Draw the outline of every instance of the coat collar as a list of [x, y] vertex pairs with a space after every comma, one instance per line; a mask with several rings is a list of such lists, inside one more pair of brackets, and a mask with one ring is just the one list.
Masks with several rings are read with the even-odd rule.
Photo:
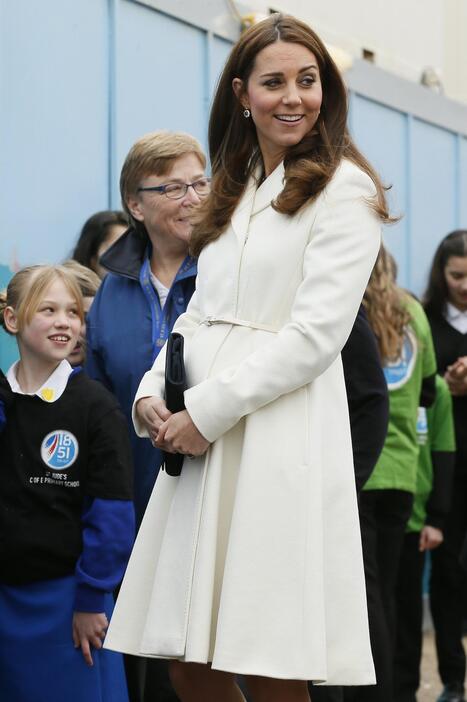
[[145, 255], [149, 240], [146, 234], [138, 232], [131, 226], [100, 258], [99, 261], [108, 271], [131, 278], [138, 280], [140, 271]]
[[[145, 234], [137, 231], [133, 228], [130, 228], [106, 251], [100, 259], [100, 263], [109, 271], [113, 273], [137, 280], [139, 280], [142, 266], [148, 254], [148, 248], [151, 253], [149, 237]], [[196, 260], [187, 254], [176, 277], [176, 281], [186, 278], [196, 276]]]
[[282, 190], [284, 186], [284, 166], [282, 161], [271, 174], [258, 186], [261, 170], [259, 166], [250, 177], [247, 183], [244, 193], [237, 206], [232, 218], [232, 226], [238, 239], [242, 242], [245, 238], [248, 230], [249, 221], [252, 216], [269, 207]]

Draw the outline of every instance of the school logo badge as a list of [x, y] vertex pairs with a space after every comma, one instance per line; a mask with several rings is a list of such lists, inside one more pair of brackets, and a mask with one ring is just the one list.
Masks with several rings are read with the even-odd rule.
[[401, 387], [411, 379], [416, 362], [418, 350], [417, 345], [417, 340], [414, 333], [410, 327], [406, 327], [404, 334], [404, 338], [400, 357], [394, 361], [387, 363], [383, 370], [389, 390], [395, 390]]
[[60, 471], [68, 468], [74, 463], [78, 456], [79, 450], [78, 442], [76, 438], [71, 432], [64, 430], [57, 430], [48, 434], [43, 440], [41, 446], [41, 457], [45, 464], [53, 470]]

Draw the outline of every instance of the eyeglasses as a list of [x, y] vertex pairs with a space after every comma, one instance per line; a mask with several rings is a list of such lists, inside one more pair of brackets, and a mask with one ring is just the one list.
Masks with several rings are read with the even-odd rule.
[[191, 183], [173, 183], [157, 186], [139, 187], [137, 192], [160, 192], [170, 199], [182, 199], [186, 194], [189, 187], [192, 187], [195, 192], [201, 197], [206, 196], [210, 191], [210, 178], [206, 177]]

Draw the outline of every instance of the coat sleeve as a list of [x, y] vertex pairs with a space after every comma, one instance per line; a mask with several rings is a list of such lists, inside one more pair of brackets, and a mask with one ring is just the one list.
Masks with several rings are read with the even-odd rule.
[[86, 351], [85, 372], [92, 378], [102, 383], [106, 388], [112, 392], [114, 391], [113, 385], [105, 370], [105, 365], [101, 353], [99, 342], [99, 326], [102, 320], [102, 302], [106, 295], [105, 279], [99, 289], [87, 315], [86, 330]]
[[135, 521], [133, 504], [131, 500], [112, 500], [87, 497], [82, 518], [82, 528], [83, 550], [75, 568], [76, 582], [76, 590], [74, 607], [75, 611], [94, 612], [104, 612], [105, 593], [112, 592], [121, 581], [129, 558], [134, 539]]
[[185, 391], [186, 408], [201, 434], [211, 443], [231, 428], [243, 417], [283, 395], [311, 382], [328, 368], [338, 356], [350, 333], [380, 246], [381, 232], [380, 222], [367, 200], [375, 195], [375, 187], [370, 178], [355, 166], [349, 164], [338, 171], [321, 198], [310, 234], [303, 262], [303, 279], [297, 290], [289, 322], [266, 344], [251, 354], [238, 365], [233, 366]]
[[357, 492], [360, 492], [375, 466], [384, 444], [387, 433], [389, 413], [389, 401], [387, 384], [382, 367], [376, 339], [370, 326], [363, 307], [361, 306], [351, 333], [342, 351], [342, 359], [348, 402]]
[[[148, 434], [146, 429], [139, 421], [135, 411], [135, 406], [139, 399], [152, 396], [164, 397], [165, 368], [166, 348], [166, 343], [158, 355], [151, 369], [144, 374], [135, 397], [132, 409], [132, 417], [136, 434], [141, 437], [147, 437]], [[199, 325], [200, 319], [200, 313], [197, 301], [197, 292], [195, 291], [188, 305], [186, 312], [179, 316], [175, 324], [172, 331], [177, 332], [183, 335], [186, 349], [190, 339]]]

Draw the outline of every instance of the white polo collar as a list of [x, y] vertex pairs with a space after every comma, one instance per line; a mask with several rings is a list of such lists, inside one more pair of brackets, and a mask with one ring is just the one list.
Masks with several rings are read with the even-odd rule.
[[73, 370], [68, 361], [64, 358], [53, 372], [40, 388], [35, 393], [25, 393], [22, 389], [18, 382], [16, 373], [19, 361], [15, 362], [9, 369], [6, 376], [11, 388], [14, 393], [33, 396], [35, 395], [45, 402], [52, 403], [59, 399], [63, 393], [67, 385], [69, 377]]
[[446, 317], [448, 321], [464, 318], [467, 318], [467, 311], [460, 310], [451, 303], [447, 301], [446, 306]]

